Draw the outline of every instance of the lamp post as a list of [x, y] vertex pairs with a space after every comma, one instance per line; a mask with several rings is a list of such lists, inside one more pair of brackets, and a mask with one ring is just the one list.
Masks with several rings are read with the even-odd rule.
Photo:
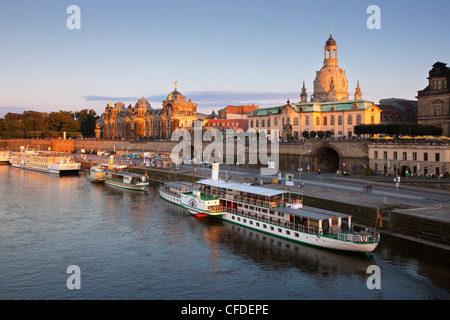
[[161, 145], [163, 146], [159, 146], [157, 149], [156, 154], [158, 155], [159, 154], [159, 150], [161, 147], [165, 147], [167, 145]]
[[307, 153], [311, 152], [311, 150], [309, 150], [305, 152], [301, 154], [300, 153], [299, 164], [299, 169], [298, 167], [299, 173], [299, 183], [301, 183], [302, 178], [301, 180], [302, 166], [301, 164], [302, 160], [302, 156]]

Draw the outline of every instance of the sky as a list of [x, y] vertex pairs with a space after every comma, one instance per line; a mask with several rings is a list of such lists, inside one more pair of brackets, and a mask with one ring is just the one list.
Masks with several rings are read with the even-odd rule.
[[[7, 112], [21, 112], [28, 110], [47, 112], [62, 110], [76, 111], [84, 109], [93, 109], [100, 115], [109, 101], [133, 104], [142, 97], [146, 97], [154, 108], [162, 108], [162, 102], [175, 87], [189, 99], [198, 104], [198, 112], [207, 113], [230, 105], [253, 104], [263, 107], [284, 104], [288, 100], [298, 103], [303, 80], [310, 97], [313, 91], [313, 81], [317, 72], [323, 66], [324, 46], [331, 29], [338, 46], [339, 66], [345, 70], [349, 83], [349, 93], [351, 98], [359, 80], [364, 99], [378, 103], [380, 99], [391, 98], [416, 99], [417, 92], [427, 86], [428, 73], [435, 62], [439, 61], [450, 64], [450, 49], [448, 16], [450, 0], [417, 1], [413, 0], [320, 0], [312, 1], [290, 0], [226, 0], [173, 0], [169, 1], [135, 0], [2, 0], [0, 6], [0, 117]], [[366, 22], [373, 14], [366, 11], [371, 4], [380, 7], [380, 29], [369, 29]], [[70, 4], [80, 7], [80, 29], [68, 29], [67, 24], [74, 12], [66, 12]]]

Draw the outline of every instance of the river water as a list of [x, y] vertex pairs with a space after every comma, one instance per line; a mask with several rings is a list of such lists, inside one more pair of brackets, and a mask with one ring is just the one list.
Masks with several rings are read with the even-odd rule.
[[[187, 214], [179, 207], [170, 204], [159, 198], [156, 184], [149, 187], [147, 192], [129, 191], [91, 183], [84, 176], [62, 177], [0, 165], [0, 299], [95, 299], [206, 300], [274, 300], [361, 299], [369, 300], [384, 299], [421, 300], [450, 298], [450, 252], [383, 235], [377, 250], [369, 255], [339, 253], [289, 242], [215, 219], [197, 219]], [[72, 274], [67, 272], [67, 267], [77, 265], [80, 271], [78, 281], [80, 289], [69, 290], [66, 282]], [[369, 289], [367, 282], [374, 273], [367, 268], [374, 265], [379, 268], [377, 282], [381, 288]]]

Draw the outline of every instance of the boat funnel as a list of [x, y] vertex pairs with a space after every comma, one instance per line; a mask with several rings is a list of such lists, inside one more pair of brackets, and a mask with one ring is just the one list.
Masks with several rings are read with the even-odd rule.
[[218, 181], [219, 179], [219, 163], [213, 163], [212, 166], [212, 175], [211, 177], [212, 181]]

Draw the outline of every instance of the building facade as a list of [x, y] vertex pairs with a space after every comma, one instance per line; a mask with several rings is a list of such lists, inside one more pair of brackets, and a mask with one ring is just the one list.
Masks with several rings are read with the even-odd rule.
[[114, 104], [110, 103], [105, 109], [105, 112], [97, 122], [96, 127], [96, 138], [115, 139], [130, 139], [143, 138], [170, 139], [172, 132], [178, 128], [182, 128], [193, 131], [193, 122], [197, 120], [197, 105], [183, 95], [175, 88], [162, 103], [162, 108], [153, 109], [147, 99], [143, 97], [136, 102], [134, 106], [126, 106], [120, 102]]
[[426, 145], [422, 144], [418, 145], [408, 144], [374, 144], [368, 146], [369, 162], [370, 168], [379, 174], [391, 175], [395, 176], [397, 174], [404, 176], [408, 173], [414, 176], [428, 176], [433, 175], [438, 177], [446, 172], [450, 172], [450, 146], [446, 145]]
[[238, 105], [240, 106], [229, 105], [225, 108], [219, 110], [218, 113], [218, 118], [221, 119], [247, 119], [249, 114], [250, 114], [255, 110], [259, 108], [259, 106], [257, 106], [253, 104], [254, 105]]
[[433, 67], [429, 72], [428, 85], [425, 89], [418, 91], [418, 123], [436, 125], [442, 128], [442, 134], [446, 136], [450, 136], [450, 68], [445, 65], [447, 64], [440, 62], [436, 62]]

